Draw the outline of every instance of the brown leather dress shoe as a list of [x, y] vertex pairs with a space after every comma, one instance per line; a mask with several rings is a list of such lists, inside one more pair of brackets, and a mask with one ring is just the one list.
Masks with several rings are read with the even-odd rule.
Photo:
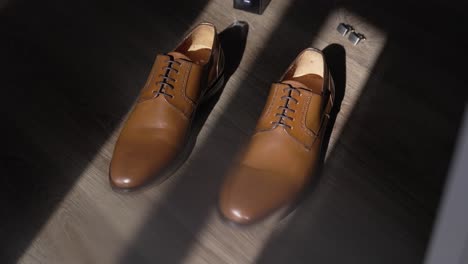
[[141, 186], [152, 180], [158, 179], [163, 180], [180, 165], [180, 156], [186, 146], [192, 121], [195, 111], [201, 100], [213, 95], [223, 84], [224, 80], [223, 75], [224, 59], [215, 27], [208, 23], [202, 23], [193, 29], [178, 46], [175, 50], [166, 54], [158, 55], [143, 89], [134, 108], [124, 126], [116, 143], [110, 167], [110, 182], [113, 187], [122, 190], [130, 190]]
[[219, 205], [220, 212], [226, 219], [238, 224], [248, 224], [261, 219], [278, 209], [289, 205], [296, 200], [309, 181], [320, 159], [322, 141], [334, 98], [334, 86], [323, 56], [320, 51], [311, 48], [303, 51], [291, 65], [279, 82], [272, 85], [268, 99], [255, 131], [249, 143], [229, 172], [221, 190]]

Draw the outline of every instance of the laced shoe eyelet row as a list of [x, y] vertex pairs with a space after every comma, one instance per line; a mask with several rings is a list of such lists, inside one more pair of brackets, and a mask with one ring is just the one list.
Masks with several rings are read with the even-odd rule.
[[167, 66], [162, 67], [163, 70], [165, 70], [165, 75], [161, 74], [159, 75], [160, 81], [156, 81], [156, 85], [160, 85], [158, 90], [154, 90], [152, 91], [156, 98], [157, 96], [163, 95], [169, 98], [173, 98], [174, 96], [167, 92], [169, 91], [165, 88], [169, 88], [170, 90], [174, 90], [174, 85], [177, 81], [176, 79], [169, 76], [171, 72], [175, 72], [178, 76], [179, 70], [173, 67], [176, 65], [180, 66], [181, 62], [177, 61], [171, 56], [170, 55], [170, 59], [166, 60]]
[[286, 93], [287, 91], [287, 95], [282, 96], [281, 99], [285, 101], [284, 105], [279, 106], [277, 109], [282, 111], [280, 113], [276, 113], [274, 117], [279, 117], [277, 121], [271, 122], [271, 124], [273, 124], [275, 128], [279, 126], [285, 127], [286, 128], [293, 129], [293, 127], [285, 122], [288, 120], [293, 121], [294, 121], [294, 117], [288, 115], [289, 112], [294, 113], [297, 111], [289, 106], [291, 105], [289, 105], [291, 101], [295, 103], [296, 106], [299, 102], [296, 98], [293, 97], [293, 94], [296, 93], [300, 96], [302, 96], [302, 94], [300, 90], [299, 89], [288, 84], [288, 87], [283, 88], [283, 92]]

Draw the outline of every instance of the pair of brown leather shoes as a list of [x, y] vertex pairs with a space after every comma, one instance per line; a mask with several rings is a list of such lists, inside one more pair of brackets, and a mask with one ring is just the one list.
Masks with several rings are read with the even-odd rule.
[[[325, 130], [333, 104], [334, 92], [333, 83], [322, 54], [319, 50], [310, 48], [303, 51], [290, 66], [279, 82], [272, 85], [268, 99], [255, 131], [248, 145], [230, 170], [221, 189], [219, 207], [220, 211], [225, 218], [236, 223], [247, 224], [263, 218], [277, 209], [288, 205], [295, 200], [307, 184], [320, 159], [321, 147]], [[212, 94], [223, 85], [223, 55], [214, 25], [207, 23], [202, 23], [192, 30], [175, 50], [165, 55], [158, 55], [147, 82], [117, 141], [110, 169], [110, 180], [113, 187], [120, 190], [132, 190], [146, 184], [151, 180], [164, 179], [177, 167], [179, 157], [187, 143], [190, 127], [196, 108], [202, 99]]]

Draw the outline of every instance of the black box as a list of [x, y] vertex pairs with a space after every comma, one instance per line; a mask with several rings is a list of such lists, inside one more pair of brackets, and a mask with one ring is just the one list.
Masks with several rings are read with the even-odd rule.
[[234, 8], [258, 14], [262, 14], [270, 2], [272, 0], [234, 0]]

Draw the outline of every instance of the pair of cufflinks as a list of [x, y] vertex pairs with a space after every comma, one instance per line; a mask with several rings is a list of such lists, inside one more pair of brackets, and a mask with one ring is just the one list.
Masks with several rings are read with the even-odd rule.
[[349, 32], [348, 40], [355, 45], [356, 45], [361, 41], [366, 39], [364, 35], [360, 33], [356, 32], [352, 26], [348, 24], [340, 23], [337, 28], [337, 30], [342, 36], [346, 36]]

